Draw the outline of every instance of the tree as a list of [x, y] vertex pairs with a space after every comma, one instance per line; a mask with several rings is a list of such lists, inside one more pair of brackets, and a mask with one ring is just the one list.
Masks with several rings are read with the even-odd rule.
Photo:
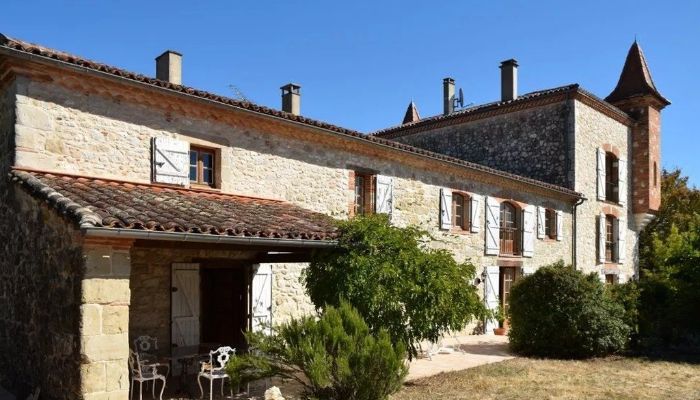
[[437, 341], [444, 332], [461, 330], [475, 317], [484, 316], [484, 308], [472, 283], [475, 276], [475, 267], [469, 262], [457, 263], [449, 251], [442, 249], [429, 249], [425, 244], [429, 238], [426, 232], [413, 227], [402, 228], [391, 226], [385, 215], [373, 215], [339, 223], [338, 247], [315, 252], [303, 278], [312, 301], [319, 308], [327, 304], [338, 305], [344, 298], [359, 311], [374, 333], [386, 328], [394, 341], [405, 343], [411, 357], [417, 355], [416, 344], [423, 340]]

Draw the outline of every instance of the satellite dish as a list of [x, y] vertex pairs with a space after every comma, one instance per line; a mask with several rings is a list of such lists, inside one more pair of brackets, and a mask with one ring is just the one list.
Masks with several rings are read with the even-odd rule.
[[458, 94], [458, 96], [453, 99], [453, 108], [455, 109], [464, 107], [464, 100], [463, 91], [460, 87]]

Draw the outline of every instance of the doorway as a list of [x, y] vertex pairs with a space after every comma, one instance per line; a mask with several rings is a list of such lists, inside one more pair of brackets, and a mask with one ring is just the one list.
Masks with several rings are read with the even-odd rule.
[[[512, 286], [515, 281], [516, 277], [516, 267], [500, 267], [499, 286], [499, 297], [503, 311], [507, 316], [509, 313], [509, 297], [511, 292]], [[504, 322], [504, 327], [508, 327], [509, 322], [507, 318]]]
[[231, 346], [241, 350], [245, 348], [246, 343], [243, 332], [247, 331], [248, 321], [248, 268], [244, 267], [225, 268], [209, 267], [204, 266], [200, 271], [201, 287], [201, 297], [200, 338], [202, 343], [214, 343]]

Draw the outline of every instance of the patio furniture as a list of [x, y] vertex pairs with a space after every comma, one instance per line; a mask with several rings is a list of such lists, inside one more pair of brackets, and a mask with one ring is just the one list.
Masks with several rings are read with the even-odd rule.
[[144, 382], [152, 382], [152, 395], [155, 399], [155, 384], [157, 380], [161, 380], [163, 384], [160, 393], [160, 400], [162, 400], [162, 398], [166, 383], [166, 377], [158, 373], [156, 367], [151, 365], [143, 365], [139, 358], [139, 354], [132, 349], [130, 351], [128, 362], [131, 373], [130, 398], [131, 400], [133, 397], [133, 391], [135, 382], [139, 382], [139, 400], [143, 399], [142, 395], [143, 385]]
[[135, 348], [139, 355], [143, 365], [150, 366], [161, 367], [165, 368], [165, 376], [168, 377], [170, 372], [170, 358], [163, 358], [159, 359], [157, 355], [158, 347], [158, 341], [156, 337], [145, 335], [143, 335], [136, 338], [133, 343]]
[[190, 391], [187, 384], [186, 378], [191, 366], [197, 364], [201, 361], [207, 361], [209, 358], [209, 353], [212, 349], [216, 349], [222, 345], [215, 343], [201, 343], [197, 345], [173, 346], [170, 359], [171, 360], [179, 365], [179, 371], [176, 369], [172, 372], [175, 376], [179, 372], [178, 389], [177, 393], [182, 394], [186, 393], [191, 397], [195, 397]]
[[[209, 387], [210, 400], [213, 400], [213, 384], [215, 380], [221, 380], [221, 394], [223, 397], [223, 389], [225, 382], [225, 380], [230, 379], [225, 371], [225, 367], [231, 356], [235, 354], [236, 350], [228, 346], [224, 346], [210, 352], [208, 362], [202, 362], [200, 371], [197, 378], [200, 389], [200, 399], [203, 398], [204, 394], [201, 382], [201, 377], [210, 380]], [[233, 390], [230, 386], [231, 396], [233, 396]]]

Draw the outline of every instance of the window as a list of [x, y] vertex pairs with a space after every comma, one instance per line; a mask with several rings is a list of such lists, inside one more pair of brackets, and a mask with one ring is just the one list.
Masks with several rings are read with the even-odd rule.
[[518, 224], [518, 220], [515, 206], [507, 202], [502, 202], [500, 208], [500, 253], [507, 255], [519, 255], [519, 246], [520, 230]]
[[552, 209], [546, 209], [545, 214], [545, 236], [550, 239], [556, 239], [558, 234], [557, 229], [557, 216], [556, 212]]
[[189, 153], [190, 159], [189, 178], [191, 183], [196, 184], [205, 185], [213, 187], [214, 185], [214, 175], [215, 167], [214, 163], [215, 159], [215, 155], [213, 150], [195, 147], [191, 147]]
[[464, 230], [468, 230], [469, 228], [470, 213], [469, 208], [469, 199], [465, 195], [452, 192], [452, 226], [456, 228]]
[[373, 194], [373, 176], [368, 174], [359, 173], [355, 172], [354, 179], [354, 215], [367, 215], [373, 213], [373, 206], [372, 202]]
[[616, 283], [617, 278], [615, 274], [605, 274], [605, 283], [608, 285], [612, 285]]
[[605, 262], [613, 262], [613, 257], [615, 253], [615, 245], [614, 224], [615, 217], [610, 215], [606, 215], [605, 226]]
[[605, 166], [606, 178], [605, 199], [608, 201], [615, 202], [617, 203], [619, 199], [619, 186], [618, 159], [613, 153], [607, 152], [606, 155]]

